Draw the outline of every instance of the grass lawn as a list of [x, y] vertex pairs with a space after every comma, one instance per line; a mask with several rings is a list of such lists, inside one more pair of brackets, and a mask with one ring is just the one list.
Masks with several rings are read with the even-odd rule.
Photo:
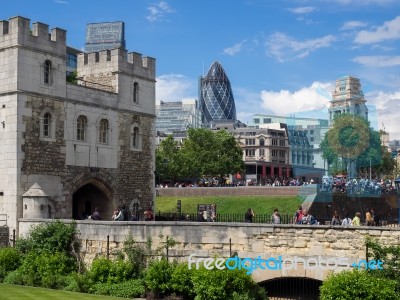
[[299, 196], [274, 196], [270, 197], [260, 196], [231, 196], [227, 197], [215, 196], [210, 196], [206, 197], [156, 197], [156, 212], [166, 213], [177, 212], [177, 199], [181, 200], [182, 213], [193, 214], [197, 213], [197, 204], [216, 204], [218, 214], [244, 214], [248, 208], [252, 208], [256, 214], [272, 214], [274, 208], [278, 208], [281, 214], [292, 214], [296, 211], [298, 207], [303, 201]]
[[125, 298], [114, 297], [108, 296], [104, 296], [82, 293], [75, 293], [71, 292], [48, 289], [33, 287], [14, 285], [4, 284], [0, 284], [0, 299], [5, 300], [71, 300], [75, 299], [84, 300], [96, 300], [127, 299]]

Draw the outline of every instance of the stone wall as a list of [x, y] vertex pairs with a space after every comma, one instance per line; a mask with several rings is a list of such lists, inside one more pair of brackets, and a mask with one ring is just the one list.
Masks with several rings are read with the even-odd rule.
[[[400, 245], [400, 228], [374, 227], [363, 227], [317, 226], [230, 223], [166, 222], [115, 222], [77, 221], [77, 226], [82, 244], [82, 256], [87, 263], [91, 262], [96, 255], [107, 253], [107, 235], [109, 238], [111, 255], [122, 248], [124, 239], [130, 235], [138, 242], [143, 243], [151, 236], [153, 243], [153, 248], [163, 244], [167, 236], [172, 237], [178, 244], [168, 252], [171, 257], [186, 261], [191, 253], [202, 258], [211, 257], [228, 257], [236, 252], [241, 258], [256, 258], [260, 256], [264, 258], [283, 256], [285, 258], [299, 257], [305, 259], [313, 259], [346, 258], [352, 263], [366, 258], [365, 237], [370, 236], [376, 239], [383, 245]], [[257, 271], [253, 273], [254, 278], [260, 282], [276, 277], [289, 276], [307, 277], [322, 280], [328, 275], [329, 270], [309, 270], [299, 267], [299, 269], [288, 271]], [[38, 224], [44, 221], [19, 219], [20, 235], [26, 235], [32, 225]], [[347, 267], [341, 265], [336, 269], [340, 270]]]
[[9, 244], [9, 238], [10, 240], [9, 231], [9, 227], [5, 226], [1, 226], [0, 229], [0, 248], [3, 247], [7, 247]]

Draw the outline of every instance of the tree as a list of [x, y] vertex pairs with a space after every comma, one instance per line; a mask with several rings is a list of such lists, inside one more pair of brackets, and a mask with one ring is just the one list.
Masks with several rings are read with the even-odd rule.
[[[323, 158], [326, 159], [334, 174], [342, 172], [347, 169], [349, 172], [352, 168], [351, 163], [354, 169], [358, 170], [359, 175], [364, 174], [364, 176], [370, 172], [370, 165], [376, 177], [382, 174], [390, 174], [394, 168], [394, 163], [389, 154], [381, 144], [380, 136], [379, 132], [373, 130], [370, 126], [369, 122], [357, 116], [345, 114], [335, 118], [333, 127], [327, 133], [321, 143], [321, 148], [323, 151]], [[353, 176], [356, 174], [348, 174]]]
[[176, 142], [171, 134], [165, 140], [161, 141], [159, 148], [156, 149], [156, 173], [159, 179], [174, 179], [178, 177], [182, 177], [184, 175], [183, 170], [183, 165], [182, 154], [180, 150], [180, 146], [177, 141]]
[[184, 166], [185, 172], [201, 176], [222, 177], [228, 174], [233, 174], [244, 170], [244, 163], [242, 159], [243, 152], [238, 143], [232, 135], [223, 130], [217, 132], [202, 128], [200, 129], [189, 129], [187, 139], [184, 141], [182, 149], [185, 167]]

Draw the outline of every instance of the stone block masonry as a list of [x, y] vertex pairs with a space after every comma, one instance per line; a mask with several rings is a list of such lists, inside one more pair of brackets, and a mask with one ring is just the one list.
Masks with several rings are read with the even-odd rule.
[[[124, 240], [130, 235], [139, 243], [145, 243], [148, 237], [152, 238], [154, 248], [164, 243], [167, 236], [171, 237], [177, 242], [176, 246], [169, 250], [169, 256], [185, 262], [192, 253], [198, 257], [222, 257], [227, 258], [235, 252], [242, 258], [256, 258], [260, 255], [263, 259], [281, 256], [285, 258], [298, 257], [305, 259], [317, 259], [326, 260], [330, 258], [346, 258], [352, 263], [366, 258], [365, 237], [371, 236], [384, 246], [400, 244], [400, 228], [372, 227], [345, 227], [259, 224], [227, 223], [171, 222], [115, 222], [93, 221], [77, 221], [77, 227], [82, 245], [82, 256], [86, 263], [90, 263], [98, 254], [107, 255], [107, 236], [109, 236], [111, 257], [118, 250], [122, 250]], [[288, 276], [300, 276], [323, 280], [329, 274], [328, 270], [307, 270], [300, 268], [290, 271], [255, 271], [253, 277], [259, 282], [277, 277]], [[20, 219], [20, 235], [28, 234], [30, 227], [46, 221], [44, 220], [34, 220]], [[338, 270], [342, 270], [344, 266], [338, 266]], [[68, 220], [64, 222], [72, 222]]]

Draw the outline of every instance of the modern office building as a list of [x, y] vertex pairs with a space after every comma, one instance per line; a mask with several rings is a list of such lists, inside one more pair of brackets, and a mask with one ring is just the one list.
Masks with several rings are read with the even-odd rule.
[[330, 124], [333, 124], [334, 117], [341, 114], [349, 114], [358, 116], [368, 120], [368, 111], [365, 98], [361, 88], [360, 80], [351, 76], [347, 75], [336, 80], [335, 90], [332, 93], [332, 98], [331, 103], [329, 109], [329, 118]]
[[173, 134], [176, 132], [180, 132], [185, 131], [189, 128], [197, 128], [201, 127], [201, 116], [199, 108], [197, 99], [182, 99], [184, 100], [174, 102], [160, 101], [160, 104], [156, 105], [156, 129], [158, 132], [162, 132], [166, 134]]
[[202, 115], [202, 122], [205, 127], [212, 127], [213, 122], [218, 121], [229, 121], [234, 123], [236, 120], [236, 110], [235, 103], [229, 79], [222, 66], [219, 62], [213, 62], [206, 76], [200, 78], [199, 89], [199, 96], [200, 108]]
[[77, 66], [78, 54], [83, 52], [79, 50], [69, 46], [67, 46], [67, 53], [66, 68], [67, 66], [66, 73], [67, 77], [72, 75], [73, 73], [77, 71]]
[[113, 22], [91, 23], [87, 24], [86, 31], [86, 35], [85, 52], [95, 52], [104, 50], [108, 50], [112, 49], [117, 48], [125, 49], [126, 44], [125, 39], [125, 27], [124, 22], [118, 21], [117, 22]]

